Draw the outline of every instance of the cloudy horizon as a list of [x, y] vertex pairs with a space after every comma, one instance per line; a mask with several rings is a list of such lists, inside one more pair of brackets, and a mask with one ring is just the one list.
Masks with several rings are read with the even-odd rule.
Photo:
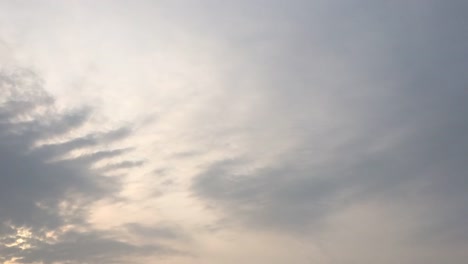
[[340, 263], [463, 264], [468, 258], [468, 78], [468, 16], [468, 2], [460, 0], [374, 1], [365, 0], [307, 1], [252, 0], [248, 1], [109, 1], [20, 1], [0, 1], [0, 264], [157, 263], [177, 264], [294, 263], [336, 264]]

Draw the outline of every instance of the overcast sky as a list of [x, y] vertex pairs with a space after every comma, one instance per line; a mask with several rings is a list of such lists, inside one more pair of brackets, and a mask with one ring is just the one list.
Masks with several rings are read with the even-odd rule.
[[134, 0], [14, 1], [0, 0], [0, 262], [7, 264], [105, 264], [109, 263], [224, 264], [252, 263], [265, 264], [395, 264], [465, 264], [468, 257], [468, 1], [464, 0], [292, 0], [230, 0]]

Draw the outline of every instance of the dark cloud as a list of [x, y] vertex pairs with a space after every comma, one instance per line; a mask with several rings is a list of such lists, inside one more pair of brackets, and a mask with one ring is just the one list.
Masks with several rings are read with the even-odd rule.
[[146, 162], [143, 161], [123, 161], [121, 162], [108, 164], [103, 167], [102, 170], [103, 171], [112, 171], [122, 169], [127, 169], [141, 166], [142, 165]]
[[[88, 122], [90, 109], [80, 110], [69, 113], [61, 113], [54, 109], [54, 99], [44, 91], [42, 82], [33, 72], [22, 69], [0, 71], [0, 90], [2, 95], [0, 108], [0, 253], [2, 262], [15, 259], [20, 263], [82, 263], [86, 262], [115, 263], [116, 258], [133, 254], [157, 253], [170, 250], [162, 247], [133, 245], [119, 240], [110, 233], [106, 234], [100, 231], [95, 231], [87, 224], [88, 208], [95, 200], [116, 198], [120, 189], [119, 179], [114, 177], [105, 177], [91, 168], [96, 162], [120, 156], [132, 149], [103, 149], [86, 154], [65, 158], [72, 151], [114, 143], [131, 134], [131, 127], [104, 132], [92, 132], [82, 137], [76, 137], [65, 142], [36, 145], [41, 140], [53, 140], [81, 128]], [[138, 166], [142, 164], [125, 160], [108, 170], [126, 167]], [[71, 231], [63, 232], [64, 228], [87, 231]], [[46, 234], [54, 234], [52, 238]]]

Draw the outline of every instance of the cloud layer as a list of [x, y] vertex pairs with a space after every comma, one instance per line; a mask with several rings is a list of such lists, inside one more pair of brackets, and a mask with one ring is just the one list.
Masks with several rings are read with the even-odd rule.
[[259, 263], [417, 263], [465, 263], [468, 257], [467, 196], [468, 129], [467, 112], [468, 90], [468, 37], [467, 1], [321, 1], [200, 1], [146, 1], [140, 0], [61, 3], [8, 3], [0, 1], [1, 68], [0, 77], [0, 263], [164, 263], [173, 264], [254, 262]]

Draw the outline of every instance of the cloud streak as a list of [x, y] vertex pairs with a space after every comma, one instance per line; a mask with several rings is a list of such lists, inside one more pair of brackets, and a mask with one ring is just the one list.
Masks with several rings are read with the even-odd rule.
[[[70, 152], [88, 147], [98, 147], [102, 144], [115, 142], [130, 135], [130, 128], [124, 128], [108, 132], [91, 132], [87, 135], [59, 143], [36, 145], [39, 140], [52, 140], [75, 131], [89, 122], [89, 110], [81, 110], [70, 113], [61, 113], [54, 109], [53, 98], [44, 91], [41, 80], [32, 72], [24, 69], [3, 70], [0, 75], [0, 87], [2, 95], [0, 131], [1, 174], [0, 179], [0, 205], [1, 241], [0, 248], [2, 262], [13, 261], [17, 263], [55, 263], [59, 262], [74, 263], [92, 262], [109, 263], [119, 257], [135, 254], [144, 255], [160, 252], [175, 254], [174, 250], [162, 246], [146, 245], [136, 245], [122, 240], [112, 233], [95, 230], [88, 224], [89, 206], [97, 200], [118, 198], [121, 185], [119, 178], [106, 177], [92, 168], [93, 164], [102, 160], [118, 157], [125, 153], [127, 149], [112, 149], [97, 151], [75, 157], [63, 159]], [[110, 170], [141, 165], [141, 162], [123, 161], [107, 169]]]

